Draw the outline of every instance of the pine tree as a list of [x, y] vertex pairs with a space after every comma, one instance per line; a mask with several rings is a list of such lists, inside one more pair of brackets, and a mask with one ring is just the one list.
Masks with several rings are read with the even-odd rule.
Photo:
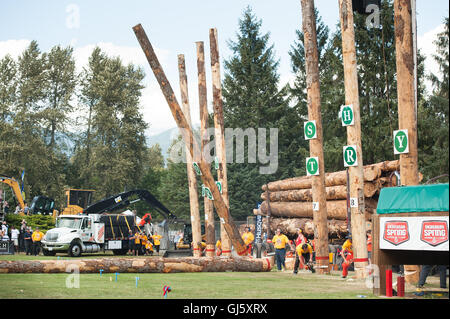
[[52, 48], [47, 57], [47, 77], [48, 85], [46, 88], [46, 104], [40, 115], [45, 128], [44, 135], [50, 148], [55, 149], [57, 141], [57, 134], [64, 134], [69, 122], [69, 116], [73, 109], [71, 102], [77, 81], [75, 74], [75, 61], [73, 57], [73, 49], [69, 47], [63, 48], [56, 46]]
[[[448, 181], [449, 163], [449, 18], [447, 17], [444, 22], [444, 31], [440, 33], [434, 43], [436, 46], [436, 53], [433, 57], [439, 66], [439, 74], [430, 74], [428, 78], [432, 81], [433, 87], [433, 92], [426, 102], [419, 104], [418, 126], [419, 162], [420, 168], [424, 176], [424, 182], [432, 179], [436, 182]], [[445, 174], [448, 175], [442, 178], [436, 178]]]
[[[246, 218], [261, 200], [259, 197], [261, 186], [269, 181], [294, 176], [296, 168], [300, 166], [302, 162], [299, 154], [304, 146], [299, 138], [302, 129], [297, 112], [289, 107], [287, 97], [287, 87], [279, 88], [278, 62], [274, 56], [274, 46], [269, 44], [269, 34], [261, 34], [262, 21], [257, 19], [248, 6], [239, 22], [239, 30], [236, 41], [229, 41], [229, 46], [234, 54], [224, 62], [225, 72], [223, 83], [224, 113], [225, 128], [252, 129], [258, 136], [258, 128], [266, 128], [266, 147], [269, 148], [269, 128], [278, 128], [278, 166], [275, 173], [267, 175], [260, 173], [260, 166], [266, 166], [260, 162], [250, 164], [248, 155], [249, 147], [247, 142], [244, 148], [244, 163], [228, 163], [228, 189], [231, 214], [236, 218]], [[256, 142], [256, 149], [263, 147]]]
[[139, 105], [144, 75], [142, 70], [131, 65], [124, 66], [119, 58], [109, 58], [97, 47], [91, 55], [88, 68], [83, 71], [81, 85], [81, 100], [88, 116], [84, 120], [86, 130], [77, 145], [77, 149], [74, 158], [74, 168], [80, 172], [81, 179], [73, 181], [85, 188], [93, 188], [97, 190], [96, 196], [100, 198], [135, 188], [139, 185], [143, 173], [146, 151], [145, 130], [147, 126], [139, 109]]

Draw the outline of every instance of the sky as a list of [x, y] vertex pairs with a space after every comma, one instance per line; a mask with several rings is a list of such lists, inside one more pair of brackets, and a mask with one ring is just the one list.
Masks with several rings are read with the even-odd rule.
[[[78, 72], [85, 66], [94, 47], [98, 46], [110, 56], [120, 56], [123, 62], [141, 66], [146, 74], [144, 81], [145, 88], [142, 93], [141, 106], [145, 121], [149, 124], [148, 134], [152, 135], [176, 126], [168, 106], [131, 27], [141, 23], [153, 47], [180, 104], [179, 82], [177, 54], [185, 54], [192, 123], [196, 126], [200, 122], [197, 91], [196, 41], [203, 41], [205, 46], [205, 61], [206, 67], [209, 108], [212, 112], [211, 74], [209, 50], [209, 30], [216, 27], [218, 34], [222, 80], [224, 75], [223, 64], [224, 59], [228, 59], [232, 53], [228, 46], [229, 41], [235, 41], [240, 18], [249, 5], [256, 17], [262, 20], [261, 32], [270, 34], [269, 42], [274, 45], [274, 53], [279, 62], [280, 85], [292, 80], [293, 76], [288, 52], [296, 39], [296, 30], [301, 29], [301, 11], [300, 0], [229, 0], [225, 1], [213, 0], [131, 0], [127, 1], [109, 0], [74, 0], [68, 1], [34, 0], [0, 0], [0, 58], [8, 54], [15, 58], [20, 55], [32, 40], [36, 40], [41, 50], [47, 53], [54, 45], [73, 46]], [[418, 46], [426, 56], [426, 71], [437, 72], [436, 66], [430, 57], [434, 52], [433, 42], [437, 33], [443, 30], [443, 19], [449, 15], [449, 5], [447, 0], [417, 0], [417, 20]], [[315, 4], [325, 24], [334, 32], [339, 20], [338, 0], [316, 0]]]

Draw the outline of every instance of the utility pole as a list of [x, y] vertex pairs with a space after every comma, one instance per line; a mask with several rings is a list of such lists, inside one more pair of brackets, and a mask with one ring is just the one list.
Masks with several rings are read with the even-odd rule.
[[[408, 130], [408, 141], [409, 153], [400, 154], [400, 177], [401, 185], [418, 185], [419, 181], [418, 168], [417, 129], [416, 106], [415, 71], [413, 40], [413, 28], [411, 0], [394, 0], [394, 7], [395, 44], [396, 52], [397, 80], [398, 111], [399, 130]], [[405, 280], [410, 283], [416, 283], [419, 279], [419, 267], [414, 265], [410, 266], [405, 265]]]
[[[198, 194], [196, 174], [194, 170], [192, 157], [189, 151], [189, 143], [185, 141], [185, 148], [187, 168], [187, 172], [189, 191], [190, 207], [192, 231], [193, 244], [193, 253], [194, 257], [201, 257], [201, 228], [198, 198]], [[178, 63], [180, 86], [182, 105], [184, 115], [190, 127], [191, 127], [190, 107], [189, 102], [187, 80], [185, 65], [185, 58], [183, 54], [178, 54]]]
[[309, 121], [315, 121], [315, 126], [316, 138], [309, 139], [310, 153], [310, 157], [318, 159], [319, 175], [312, 175], [313, 218], [314, 222], [314, 236], [316, 251], [316, 263], [320, 273], [328, 273], [329, 259], [326, 198], [325, 181], [325, 174], [323, 148], [323, 142], [320, 91], [318, 57], [316, 27], [316, 22], [314, 0], [301, 0], [302, 12], [302, 22], [303, 26], [306, 69], [307, 96], [308, 104], [308, 117]]
[[[192, 157], [200, 152], [200, 148], [194, 139], [192, 130], [186, 119], [169, 82], [149, 40], [141, 24], [138, 24], [132, 28], [144, 53], [165, 98], [174, 119], [178, 127], [182, 130], [183, 140], [189, 142], [189, 151]], [[201, 178], [205, 186], [209, 188], [212, 194], [214, 206], [224, 226], [225, 230], [233, 244], [237, 254], [242, 256], [246, 254], [246, 247], [240, 235], [239, 231], [230, 214], [228, 207], [225, 203], [211, 173], [208, 164], [202, 158], [198, 166], [201, 173]]]
[[[216, 152], [219, 162], [219, 168], [217, 172], [218, 180], [222, 185], [222, 197], [229, 210], [229, 204], [227, 180], [226, 155], [225, 148], [224, 124], [223, 111], [222, 91], [221, 86], [219, 53], [218, 44], [217, 29], [211, 28], [209, 32], [212, 76], [213, 107], [214, 113], [215, 136], [216, 146]], [[221, 234], [222, 254], [225, 256], [231, 256], [231, 242], [228, 235], [224, 230], [224, 225], [221, 221]]]
[[344, 151], [344, 161], [349, 163], [350, 196], [351, 210], [351, 224], [354, 258], [355, 270], [357, 278], [365, 278], [365, 268], [368, 264], [365, 215], [364, 216], [365, 207], [363, 189], [364, 189], [363, 166], [361, 135], [360, 110], [359, 99], [356, 55], [354, 25], [353, 15], [352, 0], [339, 0], [340, 19], [342, 38], [342, 47], [344, 70], [345, 96], [345, 101], [346, 105], [351, 105], [353, 120], [353, 124], [347, 126], [347, 140], [348, 146], [354, 146]]
[[[209, 140], [209, 136], [207, 132], [208, 126], [207, 94], [206, 83], [204, 48], [204, 43], [199, 41], [200, 42], [196, 42], [197, 58], [198, 82], [199, 101], [201, 125], [200, 129], [201, 143], [201, 152], [202, 156], [205, 160], [210, 157], [210, 151], [207, 147]], [[215, 250], [215, 235], [214, 212], [212, 201], [205, 196], [204, 199], [205, 226], [206, 246], [206, 257], [213, 257]]]

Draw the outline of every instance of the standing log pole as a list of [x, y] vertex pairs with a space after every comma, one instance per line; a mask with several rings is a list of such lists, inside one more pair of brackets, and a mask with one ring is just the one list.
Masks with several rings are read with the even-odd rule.
[[328, 267], [329, 261], [328, 257], [329, 253], [328, 244], [327, 213], [327, 209], [325, 185], [325, 172], [323, 150], [322, 126], [320, 92], [316, 27], [316, 20], [313, 0], [302, 0], [301, 2], [306, 66], [307, 99], [308, 101], [308, 117], [310, 121], [315, 120], [316, 126], [317, 138], [309, 140], [311, 157], [318, 157], [319, 167], [319, 176], [312, 176], [312, 195], [313, 201], [319, 204], [318, 210], [314, 211], [314, 235], [316, 254], [316, 263], [320, 273], [325, 273], [329, 272]]
[[339, 0], [341, 29], [342, 35], [342, 48], [344, 68], [345, 98], [346, 105], [353, 105], [354, 121], [354, 125], [347, 126], [347, 141], [348, 145], [356, 145], [356, 153], [358, 165], [349, 167], [350, 185], [350, 198], [358, 198], [358, 207], [351, 207], [351, 226], [353, 242], [353, 249], [355, 256], [355, 270], [357, 278], [365, 278], [365, 268], [368, 264], [368, 257], [366, 235], [366, 227], [364, 215], [364, 196], [362, 196], [364, 176], [363, 173], [363, 163], [361, 137], [360, 111], [358, 85], [355, 40], [352, 0]]
[[[209, 32], [212, 76], [213, 107], [214, 113], [215, 136], [216, 146], [216, 153], [219, 160], [219, 168], [217, 173], [218, 181], [222, 183], [222, 196], [225, 203], [229, 210], [229, 203], [228, 192], [227, 177], [226, 156], [225, 145], [223, 107], [220, 71], [220, 65], [218, 44], [217, 29], [211, 28]], [[221, 222], [221, 234], [222, 254], [225, 256], [231, 256], [231, 242], [229, 236], [224, 230], [224, 224]]]
[[[181, 130], [184, 141], [189, 141], [189, 152], [194, 159], [194, 154], [199, 154], [199, 147], [193, 137], [193, 132], [182, 111], [171, 86], [160, 64], [152, 46], [141, 24], [139, 24], [133, 27], [136, 36], [158, 82], [176, 123]], [[214, 200], [214, 206], [219, 216], [223, 221], [224, 228], [231, 240], [238, 255], [244, 255], [247, 251], [238, 229], [233, 220], [229, 212], [228, 206], [224, 201], [215, 182], [208, 165], [204, 159], [200, 160], [199, 167], [202, 174], [201, 178], [204, 184], [211, 190]]]
[[[201, 257], [201, 239], [202, 241], [201, 227], [198, 198], [198, 192], [196, 174], [193, 167], [193, 161], [189, 151], [189, 146], [190, 142], [185, 142], [188, 184], [189, 190], [190, 210], [192, 229], [192, 236], [193, 240], [192, 245], [194, 257]], [[178, 54], [178, 63], [180, 86], [183, 113], [190, 127], [191, 125], [190, 108], [189, 101], [187, 79], [185, 64], [185, 58], [183, 54]]]
[[[209, 136], [207, 132], [208, 124], [207, 96], [205, 67], [204, 48], [204, 42], [196, 42], [197, 59], [198, 81], [199, 102], [201, 126], [200, 125], [201, 147], [202, 156], [207, 163], [209, 163], [210, 151], [207, 147], [209, 140]], [[205, 196], [204, 199], [205, 226], [206, 248], [206, 257], [213, 257], [215, 252], [215, 236], [214, 213], [212, 201]]]
[[[418, 162], [417, 133], [417, 126], [415, 102], [416, 97], [414, 84], [415, 80], [414, 72], [415, 69], [413, 43], [412, 16], [411, 0], [394, 0], [394, 17], [396, 56], [397, 76], [397, 85], [399, 129], [408, 129], [409, 153], [405, 154], [400, 154], [400, 179], [401, 185], [416, 185], [419, 183]], [[405, 280], [409, 283], [416, 283], [419, 279], [419, 266], [408, 266], [405, 266], [406, 273]]]

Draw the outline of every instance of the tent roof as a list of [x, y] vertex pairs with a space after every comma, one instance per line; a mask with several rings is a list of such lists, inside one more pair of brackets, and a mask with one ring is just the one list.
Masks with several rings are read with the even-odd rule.
[[381, 190], [377, 208], [377, 213], [380, 214], [405, 213], [410, 212], [436, 212], [449, 211], [449, 183], [445, 184], [422, 185], [412, 186], [406, 186], [381, 188]]

